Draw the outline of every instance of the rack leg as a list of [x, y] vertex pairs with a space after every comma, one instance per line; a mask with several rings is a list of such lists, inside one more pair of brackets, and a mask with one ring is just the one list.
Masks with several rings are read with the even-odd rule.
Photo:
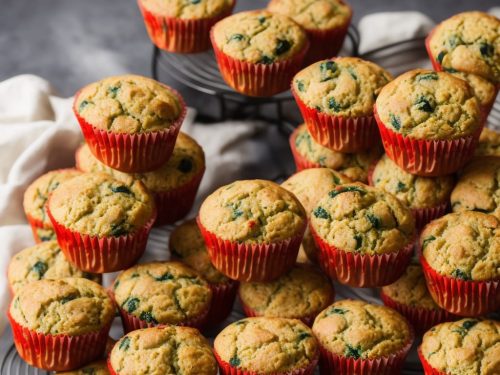
[[158, 80], [158, 64], [159, 52], [160, 52], [157, 46], [155, 45], [153, 45], [153, 50], [151, 64], [151, 74], [153, 79]]

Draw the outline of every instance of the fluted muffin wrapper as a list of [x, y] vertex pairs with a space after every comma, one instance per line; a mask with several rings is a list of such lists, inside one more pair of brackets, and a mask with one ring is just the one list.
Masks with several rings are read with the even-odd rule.
[[206, 51], [210, 48], [210, 37], [209, 39], [210, 30], [215, 23], [231, 14], [234, 7], [235, 1], [233, 1], [227, 10], [213, 17], [197, 19], [183, 19], [163, 16], [150, 11], [144, 7], [141, 0], [138, 0], [138, 5], [143, 17], [148, 34], [152, 42], [159, 48], [170, 52], [185, 53], [194, 53]]
[[73, 336], [60, 334], [60, 335], [43, 334], [22, 326], [8, 312], [8, 317], [12, 328], [14, 343], [20, 357], [30, 365], [49, 371], [67, 371], [77, 369], [92, 361], [102, 357], [104, 353], [110, 328], [110, 323], [103, 327], [100, 331]]
[[313, 168], [317, 168], [321, 167], [321, 165], [310, 160], [305, 157], [301, 154], [299, 152], [296, 147], [295, 142], [297, 134], [298, 128], [296, 128], [290, 136], [289, 141], [290, 146], [291, 150], [294, 160], [296, 166], [297, 172], [299, 172], [305, 169]]
[[38, 236], [37, 230], [43, 229], [46, 230], [53, 230], [53, 227], [50, 225], [44, 224], [42, 220], [37, 219], [28, 213], [26, 213], [26, 217], [30, 226], [32, 231], [33, 237], [36, 243], [40, 243], [44, 241]]
[[268, 97], [279, 93], [288, 90], [294, 75], [300, 70], [306, 53], [309, 47], [309, 42], [306, 42], [303, 49], [293, 56], [287, 59], [269, 64], [255, 63], [251, 63], [233, 58], [223, 52], [215, 43], [212, 29], [210, 35], [215, 55], [219, 68], [221, 74], [225, 82], [236, 91], [245, 95], [259, 97]]
[[216, 325], [224, 321], [230, 314], [233, 308], [234, 303], [239, 285], [238, 281], [230, 280], [223, 283], [209, 283], [209, 286], [212, 291], [212, 300], [210, 309], [204, 325], [205, 327], [210, 328], [210, 326]]
[[418, 355], [420, 360], [423, 367], [424, 373], [426, 375], [449, 375], [444, 372], [442, 372], [432, 367], [429, 362], [425, 359], [421, 351], [421, 347], [419, 347], [418, 350]]
[[290, 270], [295, 263], [306, 225], [301, 229], [300, 233], [286, 240], [270, 243], [240, 243], [222, 239], [215, 234], [207, 230], [201, 223], [199, 217], [197, 217], [197, 223], [204, 238], [211, 261], [215, 268], [228, 277], [234, 280], [247, 282], [254, 281], [270, 281], [276, 279]]
[[431, 267], [425, 258], [421, 254], [420, 259], [427, 285], [433, 299], [440, 307], [449, 312], [456, 315], [474, 317], [497, 311], [500, 307], [500, 279], [488, 281], [467, 281], [445, 276], [438, 273]]

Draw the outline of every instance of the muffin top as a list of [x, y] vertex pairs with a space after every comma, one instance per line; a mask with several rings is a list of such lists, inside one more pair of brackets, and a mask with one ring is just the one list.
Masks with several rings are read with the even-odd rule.
[[211, 262], [209, 255], [206, 248], [205, 243], [195, 219], [191, 219], [184, 222], [175, 228], [170, 235], [170, 239], [169, 246], [172, 253], [180, 257], [182, 261], [198, 272], [211, 284], [225, 283], [231, 280], [216, 269]]
[[211, 18], [217, 16], [230, 10], [235, 0], [151, 0], [141, 0], [140, 3], [148, 10], [156, 15], [172, 18], [189, 19], [196, 19]]
[[182, 99], [169, 87], [154, 80], [145, 77], [134, 75], [124, 75], [106, 78], [82, 88], [75, 98], [74, 108], [78, 115], [94, 127], [116, 133], [125, 133], [129, 134], [144, 133], [167, 129], [183, 114], [183, 106]]
[[67, 261], [56, 240], [41, 243], [23, 250], [16, 254], [11, 260], [8, 269], [8, 278], [10, 286], [15, 293], [20, 290], [23, 286], [30, 282], [43, 279], [58, 279], [70, 277], [81, 277], [89, 279], [99, 283], [101, 279], [100, 275], [83, 272]]
[[328, 115], [356, 117], [373, 115], [373, 105], [382, 87], [391, 81], [392, 77], [389, 73], [374, 63], [353, 57], [340, 57], [333, 59], [319, 61], [298, 72], [293, 79], [293, 88], [295, 92], [306, 105]]
[[27, 284], [17, 292], [10, 306], [9, 312], [14, 320], [24, 327], [42, 334], [65, 334], [71, 336], [84, 334], [98, 331], [112, 322], [115, 315], [115, 307], [105, 289], [95, 282], [82, 278], [66, 278], [57, 280], [44, 279]]
[[311, 215], [311, 224], [313, 229], [326, 243], [344, 251], [371, 255], [399, 251], [413, 240], [415, 233], [415, 225], [413, 216], [410, 210], [394, 196], [381, 189], [367, 186], [361, 183], [353, 183], [339, 186], [332, 190], [318, 202]]
[[468, 164], [461, 175], [457, 184], [452, 192], [451, 197], [452, 211], [459, 212], [467, 210], [481, 212], [491, 214], [500, 219], [500, 187], [497, 185], [500, 180], [500, 157], [489, 156], [475, 159]]
[[412, 336], [409, 325], [405, 319], [394, 310], [384, 306], [375, 305], [359, 300], [342, 300], [334, 303], [321, 312], [316, 318], [312, 329], [320, 344], [329, 351], [342, 356], [355, 359], [371, 359], [396, 353], [407, 345]]
[[195, 271], [180, 262], [155, 262], [136, 265], [121, 273], [113, 284], [114, 297], [118, 305], [129, 313], [149, 323], [172, 324], [182, 323], [199, 317], [207, 311], [210, 306], [212, 293], [206, 281]]
[[466, 81], [472, 89], [474, 94], [478, 100], [478, 101], [481, 106], [485, 106], [489, 105], [493, 101], [494, 101], [497, 94], [496, 85], [484, 78], [478, 75], [474, 74], [459, 72], [453, 72], [452, 75], [456, 77], [460, 78]]
[[373, 185], [386, 191], [394, 195], [407, 206], [414, 209], [433, 207], [447, 202], [454, 186], [454, 179], [452, 175], [436, 177], [422, 177], [411, 174], [401, 169], [397, 164], [384, 154], [375, 167], [372, 175]]
[[296, 318], [301, 318], [310, 316], [318, 313], [332, 302], [334, 295], [333, 288], [327, 278], [322, 274], [311, 267], [297, 264], [290, 272], [271, 282], [258, 282], [240, 283], [239, 295], [243, 303], [255, 311], [257, 315], [269, 317]]
[[439, 310], [439, 308], [432, 298], [428, 290], [423, 273], [422, 268], [419, 264], [410, 264], [406, 269], [404, 274], [395, 282], [392, 284], [382, 287], [383, 293], [393, 300], [403, 305], [431, 310]]
[[251, 371], [261, 374], [267, 374], [290, 371], [307, 367], [318, 357], [318, 344], [312, 333], [311, 329], [299, 320], [292, 319], [259, 317], [245, 319], [232, 323], [222, 330], [217, 336], [214, 343], [215, 350], [221, 359], [234, 368], [245, 371]]
[[274, 14], [264, 10], [254, 10], [234, 14], [218, 22], [212, 29], [213, 39], [218, 48], [225, 54], [235, 59], [250, 63], [265, 64], [270, 64], [288, 59], [292, 57], [303, 50], [307, 43], [307, 36], [300, 26], [288, 17], [278, 14]]
[[199, 375], [217, 375], [217, 365], [210, 346], [206, 339], [195, 328], [172, 326], [163, 326], [136, 330], [129, 333], [121, 338], [115, 345], [110, 355], [110, 363], [113, 369], [121, 375], [162, 375], [166, 374]]
[[468, 318], [453, 322], [448, 322], [437, 325], [425, 333], [420, 349], [423, 356], [430, 365], [437, 370], [450, 375], [491, 375], [500, 373], [500, 322]]
[[309, 132], [306, 125], [302, 124], [296, 129], [292, 135], [292, 140], [298, 153], [308, 160], [317, 164], [322, 167], [330, 168], [339, 172], [354, 181], [367, 182], [367, 171], [371, 164], [380, 157], [382, 150], [379, 144], [375, 145], [365, 152], [355, 153], [351, 154], [336, 152], [325, 147], [316, 142], [312, 137]]
[[52, 225], [46, 211], [46, 204], [49, 194], [53, 191], [63, 182], [71, 179], [81, 174], [82, 173], [75, 169], [62, 169], [51, 171], [41, 176], [31, 183], [25, 192], [24, 195], [23, 205], [25, 213], [38, 220], [43, 222], [44, 227], [52, 228]]
[[423, 256], [432, 269], [445, 276], [463, 280], [472, 280], [476, 281], [496, 279], [500, 278], [500, 239], [499, 220], [491, 215], [470, 211], [449, 214], [431, 222], [425, 227], [420, 236], [420, 240]]
[[100, 162], [91, 152], [87, 144], [83, 144], [77, 151], [76, 156], [77, 167], [84, 172], [103, 172], [111, 175], [117, 179], [126, 181], [131, 177], [142, 182], [151, 192], [156, 192], [169, 191], [185, 184], [189, 182], [205, 168], [205, 158], [203, 150], [197, 142], [187, 134], [179, 132], [172, 155], [165, 164], [158, 169], [150, 172], [128, 174], [111, 168]]
[[484, 127], [481, 133], [478, 144], [475, 151], [475, 155], [480, 156], [496, 156], [500, 157], [500, 133], [494, 130]]
[[430, 49], [434, 58], [446, 71], [460, 71], [477, 74], [497, 83], [500, 83], [500, 20], [494, 16], [482, 12], [474, 11], [457, 14], [439, 24], [434, 30], [430, 40]]
[[291, 18], [306, 29], [313, 30], [325, 30], [343, 27], [349, 23], [352, 16], [352, 11], [350, 7], [345, 4], [342, 0], [271, 0], [268, 5], [267, 9], [271, 12], [281, 14]]
[[390, 130], [415, 139], [444, 140], [455, 139], [473, 134], [481, 125], [481, 116], [478, 101], [473, 91], [467, 82], [447, 73], [418, 69], [404, 73], [388, 84], [382, 89], [376, 101], [376, 110], [381, 120]]
[[206, 198], [200, 209], [199, 220], [206, 229], [224, 240], [252, 243], [269, 242], [276, 242], [288, 239], [301, 234], [306, 224], [306, 212], [296, 197], [291, 193], [274, 182], [263, 180], [240, 180], [220, 188]]
[[76, 370], [71, 371], [57, 372], [54, 374], [65, 375], [109, 375], [110, 373], [107, 366], [106, 360], [99, 360], [86, 365]]
[[130, 178], [126, 181], [121, 181], [103, 173], [82, 173], [81, 175], [64, 183], [52, 194], [49, 204], [50, 211], [54, 219], [71, 230], [92, 236], [112, 236], [117, 237], [131, 233], [143, 226], [150, 220], [155, 210], [154, 201], [148, 191], [140, 181]]

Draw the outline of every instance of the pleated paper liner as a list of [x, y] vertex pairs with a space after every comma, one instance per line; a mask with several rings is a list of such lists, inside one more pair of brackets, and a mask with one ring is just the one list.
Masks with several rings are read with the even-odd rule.
[[321, 164], [311, 161], [301, 154], [299, 152], [296, 147], [295, 142], [298, 130], [297, 127], [290, 136], [289, 141], [290, 146], [296, 167], [298, 173], [299, 172], [305, 169], [313, 168], [317, 168], [321, 167]]
[[60, 335], [42, 334], [24, 327], [15, 321], [9, 312], [8, 316], [12, 329], [14, 342], [20, 357], [30, 365], [49, 371], [67, 371], [77, 369], [94, 360], [101, 358], [104, 354], [110, 327], [110, 323], [97, 332], [89, 333], [73, 336], [58, 334]]
[[40, 238], [38, 232], [38, 230], [50, 230], [54, 231], [52, 225], [48, 225], [43, 223], [43, 221], [35, 218], [31, 215], [28, 213], [26, 213], [26, 217], [30, 225], [35, 242], [38, 243], [45, 241], [45, 239]]
[[483, 315], [497, 311], [500, 307], [500, 279], [485, 281], [467, 281], [441, 275], [432, 268], [424, 257], [420, 255], [420, 261], [422, 265], [424, 274], [429, 291], [434, 300], [440, 307], [449, 312], [456, 315], [474, 317]]
[[216, 325], [224, 321], [230, 314], [233, 308], [234, 303], [239, 285], [239, 283], [233, 280], [222, 283], [209, 283], [209, 286], [212, 291], [212, 300], [211, 305], [204, 327], [208, 328], [214, 325]]
[[432, 367], [429, 363], [424, 357], [421, 351], [421, 349], [419, 346], [418, 351], [418, 355], [423, 367], [425, 375], [450, 375], [443, 372], [442, 372]]

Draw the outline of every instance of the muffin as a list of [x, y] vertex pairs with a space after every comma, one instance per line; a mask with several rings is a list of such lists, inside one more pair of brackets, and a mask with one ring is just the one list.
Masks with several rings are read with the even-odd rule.
[[173, 89], [159, 82], [145, 77], [134, 75], [121, 75], [107, 78], [84, 87], [75, 96], [73, 110], [82, 130], [85, 139], [95, 157], [110, 167], [125, 172], [146, 172], [160, 168], [171, 156], [178, 133], [184, 119], [186, 110], [182, 97]]
[[393, 195], [381, 189], [367, 186], [361, 183], [352, 183], [338, 186], [323, 197], [313, 209], [310, 221], [310, 228], [319, 251], [319, 262], [324, 271], [333, 279], [348, 285], [358, 287], [374, 287], [388, 285], [395, 281], [401, 276], [413, 253], [413, 244], [415, 237], [415, 223], [411, 211]]
[[467, 165], [460, 176], [457, 184], [451, 194], [451, 203], [453, 212], [474, 211], [491, 214], [500, 219], [500, 188], [497, 183], [500, 179], [500, 157], [491, 157], [482, 157], [474, 160]]
[[200, 208], [198, 219], [198, 225], [204, 238], [213, 265], [221, 272], [233, 280], [246, 281], [267, 281], [275, 279], [287, 272], [294, 265], [307, 222], [306, 212], [296, 197], [291, 193], [273, 182], [264, 180], [240, 180], [219, 188], [205, 199]]
[[15, 345], [20, 356], [29, 364], [48, 371], [64, 371], [76, 369], [87, 363], [103, 356], [111, 323], [114, 318], [115, 308], [105, 289], [92, 281], [81, 278], [66, 278], [57, 280], [44, 279], [27, 284], [18, 291], [10, 305], [8, 315], [12, 328]]
[[300, 375], [308, 375], [313, 374], [319, 355], [318, 344], [310, 328], [300, 321], [292, 319], [259, 317], [257, 318], [249, 318], [237, 321], [229, 325], [216, 336], [214, 343], [214, 353], [219, 364], [221, 375], [237, 374], [246, 375], [262, 375], [266, 374], [281, 375], [295, 374]]
[[[167, 162], [158, 169], [154, 171], [143, 173], [133, 173], [131, 177], [141, 181], [148, 189], [154, 195], [158, 213], [155, 225], [171, 224], [186, 216], [191, 209], [205, 170], [205, 158], [203, 150], [197, 142], [185, 133], [180, 132], [177, 139], [172, 155]], [[85, 172], [103, 172], [109, 174], [118, 179], [126, 179], [131, 175], [110, 168], [93, 156], [88, 145], [84, 144], [76, 151], [76, 160], [77, 168]]]
[[494, 130], [485, 127], [482, 131], [479, 140], [475, 153], [476, 156], [495, 156], [500, 157], [500, 133]]
[[340, 153], [329, 149], [318, 144], [311, 136], [305, 124], [302, 124], [296, 128], [290, 137], [290, 145], [296, 166], [298, 171], [309, 168], [327, 167], [339, 172], [351, 179], [352, 181], [367, 182], [367, 172], [370, 166], [379, 158], [382, 153], [382, 147], [376, 143], [368, 150], [357, 153]]
[[319, 342], [321, 352], [320, 367], [322, 374], [355, 374], [359, 375], [374, 374], [394, 374], [399, 373], [413, 341], [413, 332], [407, 321], [397, 312], [387, 307], [356, 300], [342, 300], [334, 303], [324, 310], [316, 317], [312, 330]]
[[207, 319], [207, 326], [217, 324], [223, 321], [228, 317], [232, 310], [238, 287], [238, 283], [230, 279], [215, 268], [212, 264], [202, 235], [194, 218], [181, 224], [174, 229], [170, 235], [169, 246], [172, 255], [180, 258], [182, 261], [195, 270], [208, 282], [208, 285], [212, 291], [212, 301], [209, 313]]
[[210, 44], [209, 33], [212, 26], [221, 19], [231, 14], [233, 8], [235, 4], [235, 0], [197, 0], [193, 1], [173, 0], [164, 1], [156, 0], [139, 0], [138, 4], [144, 19], [146, 29], [152, 42], [159, 48], [170, 52], [185, 53], [193, 53], [200, 52], [210, 49]]
[[311, 326], [317, 314], [333, 302], [334, 298], [334, 291], [333, 287], [323, 274], [309, 266], [297, 264], [290, 272], [271, 282], [257, 282], [241, 283], [239, 290], [239, 296], [246, 315], [250, 317], [258, 316], [301, 319], [307, 326]]
[[310, 46], [305, 59], [305, 65], [308, 65], [319, 60], [331, 57], [336, 56], [340, 50], [344, 41], [352, 16], [352, 11], [350, 7], [341, 0], [271, 0], [268, 5], [267, 9], [271, 12], [281, 14], [289, 17], [303, 27], [306, 32], [310, 42]]
[[99, 360], [86, 365], [76, 370], [66, 372], [66, 371], [62, 372], [58, 372], [55, 374], [62, 375], [110, 375], [107, 364], [106, 360]]
[[207, 282], [194, 270], [179, 262], [154, 262], [136, 265], [122, 272], [116, 279], [112, 288], [113, 297], [119, 308], [125, 332], [129, 332], [136, 329], [150, 327], [157, 325], [181, 325], [195, 327], [199, 327], [204, 324], [211, 304], [212, 294]]
[[43, 279], [58, 279], [70, 277], [79, 277], [88, 279], [101, 284], [102, 279], [100, 275], [83, 272], [67, 261], [62, 252], [56, 240], [41, 243], [25, 249], [14, 255], [9, 264], [7, 276], [10, 288], [13, 293], [17, 292], [25, 285], [31, 282]]
[[429, 35], [426, 40], [426, 48], [435, 70], [457, 71], [476, 74], [483, 77], [496, 84], [500, 84], [500, 20], [492, 15], [477, 11], [459, 13], [440, 23]]
[[381, 159], [376, 164], [370, 179], [370, 184], [375, 187], [382, 189], [394, 195], [402, 202], [411, 209], [415, 217], [417, 229], [421, 229], [429, 222], [445, 214], [448, 207], [449, 198], [455, 182], [452, 175], [437, 177], [423, 177], [411, 174], [398, 167], [396, 163], [390, 159], [387, 155], [383, 155]]
[[53, 240], [56, 239], [52, 224], [46, 212], [46, 203], [50, 193], [58, 187], [60, 183], [80, 175], [80, 172], [74, 169], [61, 169], [59, 170], [51, 171], [41, 176], [30, 184], [24, 194], [23, 205], [24, 211], [32, 230], [33, 236], [36, 243]]
[[373, 114], [373, 106], [381, 88], [393, 79], [390, 74], [376, 64], [353, 57], [340, 57], [338, 58], [319, 61], [303, 69], [294, 76], [292, 84], [292, 91], [311, 136], [321, 145], [335, 151], [346, 153], [357, 152], [371, 148], [379, 137], [377, 126]]
[[110, 355], [108, 363], [111, 374], [130, 375], [155, 375], [172, 374], [195, 375], [217, 375], [217, 364], [207, 340], [195, 328], [171, 326], [164, 326], [137, 330], [129, 333], [121, 338], [114, 347]]
[[478, 319], [463, 319], [458, 321], [439, 324], [428, 331], [424, 336], [418, 352], [426, 374], [464, 374], [491, 375], [500, 373], [500, 325], [498, 321]]
[[235, 14], [218, 22], [211, 30], [211, 39], [218, 65], [222, 75], [227, 84], [237, 91], [245, 95], [266, 97], [279, 93], [288, 89], [292, 77], [300, 68], [309, 45], [306, 34], [301, 27], [288, 17], [263, 10], [254, 10]]
[[500, 221], [493, 216], [482, 213], [469, 211], [446, 215], [428, 224], [420, 235], [421, 261], [429, 290], [436, 303], [442, 308], [454, 314], [465, 316], [478, 316], [497, 310], [500, 306], [500, 269], [498, 265], [500, 261]]
[[426, 176], [439, 176], [453, 173], [463, 166], [472, 156], [483, 125], [480, 108], [473, 91], [466, 81], [445, 73], [418, 69], [404, 73], [382, 89], [375, 103], [375, 113], [386, 154], [408, 173]]
[[83, 271], [99, 273], [110, 272], [126, 268], [135, 263], [144, 252], [149, 233], [156, 216], [156, 211], [153, 198], [141, 182], [130, 178], [126, 181], [121, 181], [103, 173], [82, 173], [81, 175], [63, 183], [52, 194], [48, 204], [48, 214], [54, 227], [60, 247], [69, 261], [74, 264]]

